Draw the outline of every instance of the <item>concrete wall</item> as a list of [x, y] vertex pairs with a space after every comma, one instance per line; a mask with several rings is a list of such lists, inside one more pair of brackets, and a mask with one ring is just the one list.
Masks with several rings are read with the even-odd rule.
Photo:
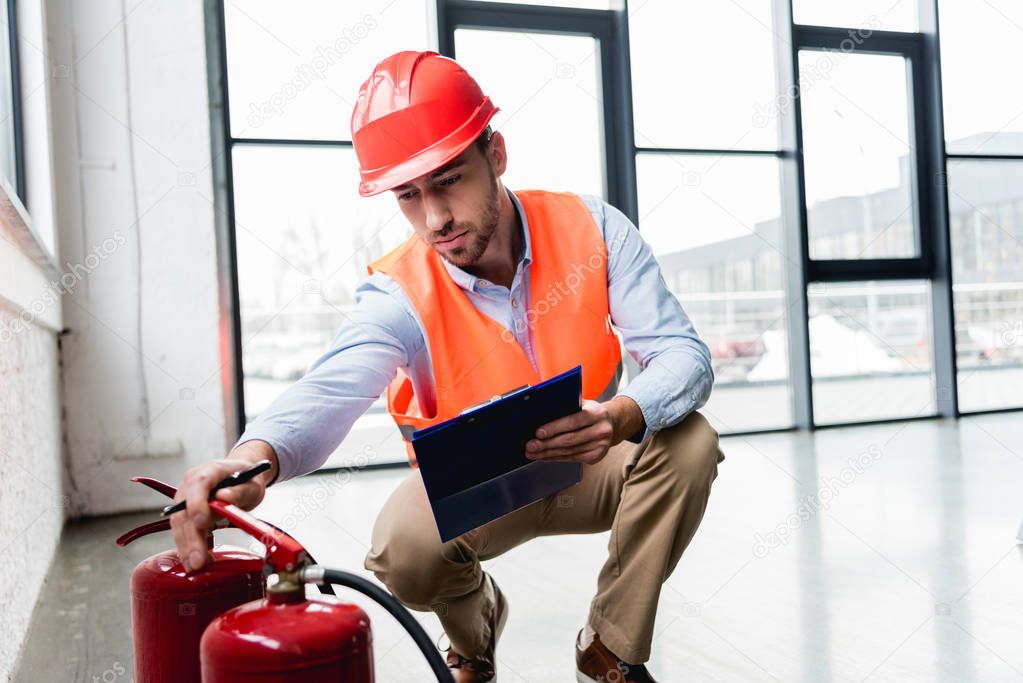
[[99, 514], [150, 506], [160, 502], [149, 489], [127, 483], [130, 476], [142, 473], [176, 482], [188, 466], [224, 454], [226, 440], [221, 399], [217, 285], [202, 3], [158, 3], [60, 0], [48, 4], [52, 60], [55, 65], [54, 94], [59, 230], [63, 268], [83, 273], [80, 282], [65, 298], [64, 379], [71, 504], [75, 514]]
[[62, 488], [58, 392], [59, 374], [56, 333], [44, 326], [19, 324], [22, 309], [0, 298], [0, 329], [10, 330], [14, 325], [19, 330], [0, 345], [0, 376], [3, 380], [0, 395], [0, 463], [3, 491], [0, 497], [0, 551], [3, 555], [4, 574], [10, 578], [0, 584], [0, 604], [4, 612], [0, 622], [0, 680], [5, 680], [14, 663], [36, 600], [59, 538], [64, 519], [64, 502]]
[[60, 416], [59, 332], [61, 328], [61, 300], [49, 283], [57, 278], [54, 248], [52, 158], [49, 131], [49, 100], [44, 17], [41, 2], [19, 1], [18, 27], [26, 186], [27, 190], [24, 204], [10, 185], [0, 187], [0, 489], [0, 551], [4, 575], [11, 578], [0, 586], [0, 680], [6, 680], [13, 668], [36, 601], [61, 534], [67, 508], [62, 478], [62, 446]]
[[177, 482], [186, 467], [223, 454], [227, 445], [222, 406], [216, 259], [202, 3], [160, 3], [114, 0], [22, 0], [18, 2], [28, 210], [0, 196], [0, 547], [8, 580], [0, 590], [0, 681], [10, 676], [66, 517], [156, 507], [164, 500], [127, 479], [141, 473]]

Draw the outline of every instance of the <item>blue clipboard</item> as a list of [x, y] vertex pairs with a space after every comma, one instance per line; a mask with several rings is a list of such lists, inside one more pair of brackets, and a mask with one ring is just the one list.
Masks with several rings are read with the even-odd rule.
[[458, 416], [424, 429], [413, 432], [411, 440], [440, 535], [444, 542], [577, 483], [582, 479], [582, 464], [577, 462], [549, 462], [529, 460], [525, 455], [525, 445], [540, 425], [579, 411], [582, 398], [582, 367], [576, 367], [534, 386], [521, 387], [465, 410]]

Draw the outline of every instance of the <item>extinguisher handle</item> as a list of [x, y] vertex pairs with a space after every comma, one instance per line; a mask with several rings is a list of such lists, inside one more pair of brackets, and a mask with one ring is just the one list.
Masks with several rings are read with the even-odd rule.
[[125, 533], [116, 540], [117, 545], [124, 547], [141, 537], [154, 533], [165, 531], [170, 529], [170, 519], [163, 519], [157, 521], [144, 524], [133, 529]]
[[[126, 532], [116, 540], [116, 544], [123, 547], [144, 536], [159, 532], [170, 530], [170, 519], [161, 519], [156, 521], [144, 524], [137, 527]], [[223, 529], [232, 525], [225, 520], [220, 520], [216, 526], [216, 529]]]
[[309, 561], [304, 547], [296, 540], [285, 532], [258, 519], [246, 511], [233, 504], [216, 499], [209, 502], [212, 510], [265, 546], [267, 563], [276, 571], [294, 571]]
[[172, 499], [177, 494], [177, 488], [162, 481], [150, 477], [140, 476], [131, 478], [132, 482], [140, 483]]
[[[306, 549], [296, 540], [282, 530], [258, 519], [238, 506], [213, 498], [209, 504], [211, 509], [227, 521], [225, 525], [235, 526], [245, 532], [264, 545], [266, 549], [266, 562], [276, 571], [294, 571], [311, 561]], [[170, 529], [170, 521], [168, 517], [157, 521], [140, 526], [122, 535], [117, 541], [119, 545], [124, 546], [142, 536]], [[173, 486], [158, 480], [147, 477], [133, 477], [132, 481], [143, 484], [173, 499], [178, 490]]]

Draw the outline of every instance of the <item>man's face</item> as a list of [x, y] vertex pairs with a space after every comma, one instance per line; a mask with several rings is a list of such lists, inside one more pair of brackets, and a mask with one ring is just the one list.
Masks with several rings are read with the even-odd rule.
[[[473, 144], [452, 161], [436, 170], [415, 179], [392, 190], [405, 217], [411, 224], [417, 235], [453, 265], [462, 268], [472, 266], [484, 253], [498, 225], [499, 211], [499, 187], [498, 176], [503, 170], [503, 141], [496, 132], [488, 144], [486, 154]], [[502, 147], [495, 154], [495, 145]]]

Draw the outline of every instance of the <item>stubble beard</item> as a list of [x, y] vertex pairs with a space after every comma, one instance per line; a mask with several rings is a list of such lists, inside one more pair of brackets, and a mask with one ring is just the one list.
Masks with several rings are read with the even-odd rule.
[[471, 266], [481, 258], [497, 228], [499, 216], [498, 184], [493, 170], [488, 168], [490, 179], [490, 189], [480, 221], [478, 230], [470, 225], [465, 245], [441, 254], [444, 258], [457, 267], [464, 269]]

